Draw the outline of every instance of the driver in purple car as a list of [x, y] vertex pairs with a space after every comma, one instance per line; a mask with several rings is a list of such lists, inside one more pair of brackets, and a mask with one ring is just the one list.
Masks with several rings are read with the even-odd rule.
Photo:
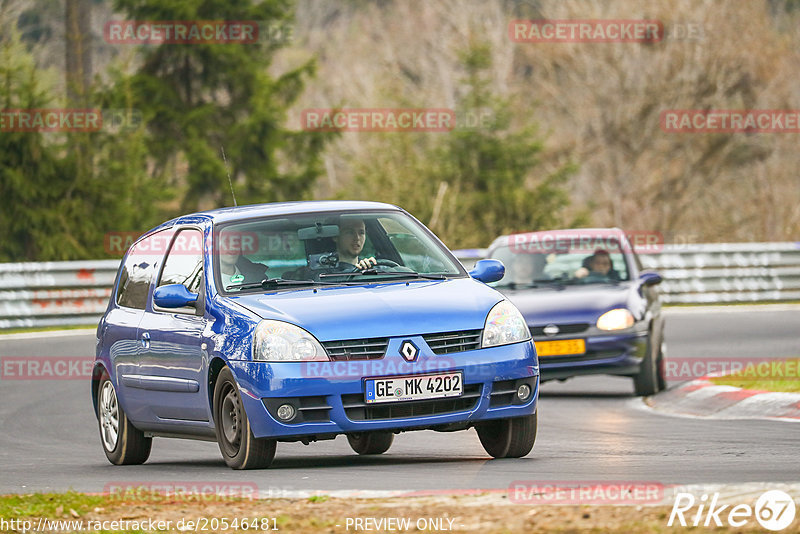
[[354, 269], [363, 270], [367, 269], [376, 265], [378, 261], [373, 257], [366, 258], [358, 260], [364, 246], [366, 237], [366, 230], [364, 221], [361, 219], [344, 218], [340, 220], [339, 229], [339, 235], [334, 238], [337, 248], [337, 253], [340, 267], [348, 268], [352, 266]]

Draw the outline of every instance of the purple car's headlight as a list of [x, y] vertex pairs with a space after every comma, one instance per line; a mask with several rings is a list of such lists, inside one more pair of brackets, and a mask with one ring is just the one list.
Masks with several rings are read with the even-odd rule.
[[253, 348], [253, 360], [258, 361], [269, 361], [273, 362], [286, 361], [329, 361], [328, 355], [325, 350], [317, 340], [308, 331], [289, 323], [272, 320], [262, 320], [255, 329]]
[[601, 315], [598, 319], [596, 324], [598, 329], [606, 331], [620, 330], [628, 328], [634, 325], [635, 320], [632, 314], [629, 310], [622, 308], [616, 308], [618, 309], [613, 309]]

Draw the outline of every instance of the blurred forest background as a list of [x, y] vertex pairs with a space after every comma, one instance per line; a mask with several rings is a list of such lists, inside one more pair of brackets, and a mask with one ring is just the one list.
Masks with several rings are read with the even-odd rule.
[[[227, 176], [230, 172], [239, 204], [306, 199], [348, 198], [384, 201], [400, 205], [429, 225], [451, 248], [485, 246], [500, 233], [572, 226], [618, 226], [630, 231], [659, 231], [668, 242], [777, 241], [800, 239], [800, 157], [797, 134], [724, 134], [664, 133], [658, 115], [664, 109], [800, 109], [800, 0], [611, 0], [378, 0], [0, 0], [0, 109], [53, 108], [134, 109], [140, 119], [131, 125], [88, 133], [0, 132], [0, 261], [60, 260], [108, 257], [103, 244], [107, 232], [144, 231], [167, 218], [191, 211], [233, 205]], [[257, 20], [266, 28], [284, 28], [256, 44], [152, 45], [109, 44], [103, 37], [104, 24], [112, 20]], [[452, 108], [460, 124], [447, 133], [302, 132], [300, 120], [302, 109], [333, 108]], [[657, 43], [513, 43], [507, 35], [511, 19], [661, 19], [667, 36]]]

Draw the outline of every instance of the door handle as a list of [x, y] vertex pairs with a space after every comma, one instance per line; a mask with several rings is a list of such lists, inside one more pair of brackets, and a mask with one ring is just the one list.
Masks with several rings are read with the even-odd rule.
[[143, 332], [141, 336], [141, 343], [143, 348], [145, 349], [149, 349], [151, 336], [150, 336], [149, 332]]

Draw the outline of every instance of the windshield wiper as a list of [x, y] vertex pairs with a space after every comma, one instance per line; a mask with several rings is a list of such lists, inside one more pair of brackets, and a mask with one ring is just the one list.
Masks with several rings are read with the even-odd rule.
[[569, 285], [577, 283], [576, 279], [561, 277], [556, 278], [544, 279], [537, 279], [533, 280], [533, 284], [548, 284]]
[[256, 282], [238, 285], [227, 286], [225, 291], [252, 289], [272, 289], [277, 287], [288, 286], [298, 287], [302, 286], [323, 285], [333, 285], [329, 283], [310, 280], [294, 280], [279, 278], [267, 278], [260, 282]]
[[538, 287], [538, 284], [532, 282], [524, 283], [509, 282], [502, 284], [497, 284], [494, 288], [509, 289], [525, 289], [534, 288]]
[[447, 278], [442, 274], [430, 274], [420, 273], [413, 271], [385, 271], [371, 268], [362, 271], [358, 271], [338, 273], [325, 273], [320, 275], [320, 278], [324, 278], [346, 276], [352, 276], [356, 275], [361, 276], [378, 276], [389, 275], [395, 277], [403, 277], [420, 278], [434, 280], [444, 280]]

